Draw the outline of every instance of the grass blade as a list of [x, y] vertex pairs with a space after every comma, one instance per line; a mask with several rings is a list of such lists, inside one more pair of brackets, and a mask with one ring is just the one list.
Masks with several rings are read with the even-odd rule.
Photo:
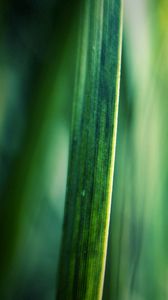
[[66, 204], [59, 274], [59, 278], [57, 295], [57, 299], [101, 299], [102, 295], [107, 245], [111, 200], [117, 125], [120, 64], [121, 44], [121, 19], [122, 5], [120, 0], [88, 0], [83, 4], [81, 15], [81, 20], [79, 38], [79, 47], [78, 60], [76, 74], [76, 84], [74, 102], [74, 107], [68, 175]]

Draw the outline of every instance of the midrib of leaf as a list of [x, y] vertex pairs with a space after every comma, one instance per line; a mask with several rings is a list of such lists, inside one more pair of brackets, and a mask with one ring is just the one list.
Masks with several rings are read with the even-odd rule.
[[75, 90], [70, 152], [65, 212], [62, 245], [59, 272], [57, 299], [101, 299], [102, 295], [106, 256], [109, 224], [115, 151], [118, 109], [119, 82], [120, 72], [122, 7], [121, 0], [86, 0], [81, 9], [81, 19], [79, 37], [79, 48], [76, 75], [76, 86]]

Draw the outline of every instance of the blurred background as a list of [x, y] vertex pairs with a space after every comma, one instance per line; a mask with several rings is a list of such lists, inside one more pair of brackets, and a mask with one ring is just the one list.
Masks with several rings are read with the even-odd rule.
[[[54, 300], [56, 287], [57, 268], [62, 227], [66, 184], [72, 104], [77, 44], [79, 1], [73, 0], [69, 3], [58, 0], [0, 0], [0, 7], [0, 299], [5, 300]], [[167, 199], [168, 189], [168, 126], [167, 122], [168, 108], [168, 54], [168, 4], [166, 0], [125, 0], [123, 45], [118, 132], [112, 209], [104, 290], [104, 300], [168, 300], [168, 203]]]

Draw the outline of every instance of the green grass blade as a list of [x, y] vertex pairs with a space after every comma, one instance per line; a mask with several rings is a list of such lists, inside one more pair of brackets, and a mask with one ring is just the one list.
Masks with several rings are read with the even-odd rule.
[[119, 84], [120, 70], [122, 5], [121, 0], [86, 0], [82, 8], [79, 38], [79, 47], [78, 60], [76, 74], [76, 84], [74, 102], [74, 107], [68, 175], [66, 204], [59, 273], [59, 279], [57, 293], [57, 299], [95, 299], [101, 299], [102, 295], [106, 257], [111, 200], [117, 125]]

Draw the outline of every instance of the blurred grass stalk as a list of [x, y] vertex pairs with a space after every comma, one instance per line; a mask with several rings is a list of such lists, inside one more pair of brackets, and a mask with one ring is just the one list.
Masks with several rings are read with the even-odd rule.
[[[23, 137], [15, 153], [8, 157], [8, 153], [12, 151], [11, 142], [8, 136], [5, 136], [5, 127], [2, 121], [1, 128], [5, 139], [8, 141], [8, 150], [7, 154], [3, 148], [3, 140], [1, 140], [1, 164], [4, 155], [8, 164], [2, 165], [1, 174], [3, 181], [1, 185], [0, 221], [1, 235], [0, 262], [1, 269], [0, 282], [0, 298], [5, 298], [4, 293], [9, 292], [13, 284], [10, 279], [11, 273], [17, 272], [13, 277], [18, 277], [18, 270], [16, 264], [16, 259], [18, 255], [22, 255], [23, 244], [27, 242], [29, 230], [41, 207], [46, 205], [52, 198], [50, 194], [51, 184], [53, 190], [57, 189], [57, 182], [53, 183], [55, 174], [54, 165], [60, 158], [57, 157], [57, 144], [59, 139], [58, 135], [59, 127], [64, 128], [68, 127], [68, 118], [71, 108], [71, 89], [73, 74], [73, 64], [75, 53], [73, 49], [75, 40], [74, 25], [75, 16], [78, 11], [78, 2], [74, 0], [63, 9], [65, 3], [61, 2], [59, 6], [55, 5], [53, 10], [52, 25], [51, 29], [47, 36], [44, 36], [43, 47], [39, 49], [38, 41], [33, 51], [24, 45], [18, 40], [19, 45], [23, 51], [23, 60], [27, 67], [25, 72], [26, 74], [20, 72], [19, 75], [23, 80], [18, 88], [23, 89], [27, 92], [20, 100], [21, 104], [25, 109], [24, 113], [25, 123], [21, 124], [24, 128]], [[6, 43], [6, 37], [11, 25], [8, 21], [8, 11], [13, 11], [13, 1], [6, 4], [9, 8], [1, 13], [1, 16], [4, 16], [2, 32], [5, 37], [2, 41], [2, 46], [0, 50], [6, 47], [7, 56], [5, 56], [5, 62], [0, 64], [7, 68], [13, 66], [13, 62], [19, 54], [19, 51], [11, 54], [12, 42]], [[17, 99], [21, 95], [11, 93], [8, 86], [9, 95], [1, 93], [2, 100], [2, 104], [8, 101], [10, 96], [17, 107]], [[12, 133], [12, 139], [17, 140], [17, 134], [16, 125], [14, 122]], [[59, 244], [59, 229], [56, 227], [56, 235]], [[58, 208], [63, 204], [56, 203], [59, 199], [55, 199], [55, 206]], [[7, 116], [4, 112], [2, 116], [6, 122]], [[17, 77], [17, 63], [14, 70]], [[38, 57], [38, 51], [42, 53], [42, 57]], [[62, 173], [67, 172], [62, 165]], [[19, 110], [18, 117], [15, 111], [15, 117], [19, 119]], [[29, 27], [25, 21], [25, 27]], [[54, 157], [54, 164], [51, 161]], [[3, 81], [8, 81], [8, 77]], [[13, 112], [9, 104], [9, 109]], [[5, 85], [5, 93], [7, 88]], [[46, 38], [48, 42], [45, 43]], [[3, 175], [7, 173], [6, 177]]]
[[88, 0], [83, 3], [80, 13], [78, 59], [76, 73], [76, 82], [70, 152], [65, 212], [62, 245], [59, 272], [57, 299], [96, 299], [101, 299], [103, 287], [108, 234], [111, 203], [112, 183], [114, 164], [117, 124], [120, 69], [121, 42], [122, 32], [122, 1], [118, 0], [114, 0], [110, 1], [106, 0]]
[[[104, 299], [127, 300], [135, 300], [139, 299], [146, 300], [163, 300], [168, 298], [167, 279], [167, 219], [167, 167], [167, 96], [168, 92], [167, 83], [168, 66], [167, 53], [167, 32], [165, 22], [168, 10], [167, 1], [149, 1], [129, 0], [125, 2], [124, 37], [121, 82], [121, 92], [118, 135], [114, 184], [113, 202], [110, 233], [110, 240], [108, 252], [107, 268]], [[158, 19], [161, 10], [164, 18]]]

